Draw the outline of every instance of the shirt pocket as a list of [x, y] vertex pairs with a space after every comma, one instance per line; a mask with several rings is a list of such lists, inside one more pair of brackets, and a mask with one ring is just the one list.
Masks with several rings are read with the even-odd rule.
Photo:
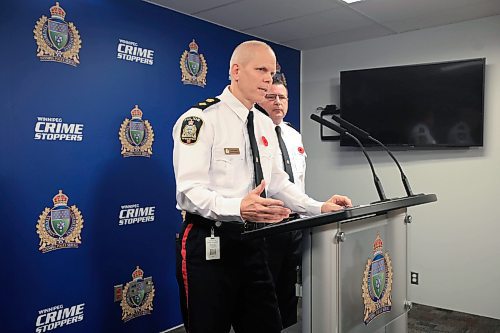
[[301, 153], [298, 151], [294, 151], [293, 154], [292, 159], [293, 157], [293, 163], [295, 171], [298, 175], [304, 175], [306, 168], [306, 154], [305, 152]]
[[246, 166], [243, 165], [244, 160], [240, 150], [240, 154], [236, 154], [232, 155], [227, 154], [221, 149], [213, 152], [213, 164], [211, 170], [211, 182], [217, 187], [222, 187], [226, 188], [234, 186], [235, 180], [237, 182], [238, 174], [242, 174], [237, 172]]
[[273, 163], [273, 159], [274, 157], [270, 150], [270, 149], [263, 148], [259, 147], [259, 153], [261, 160], [261, 164], [264, 178], [266, 181], [266, 187], [268, 186], [271, 178]]

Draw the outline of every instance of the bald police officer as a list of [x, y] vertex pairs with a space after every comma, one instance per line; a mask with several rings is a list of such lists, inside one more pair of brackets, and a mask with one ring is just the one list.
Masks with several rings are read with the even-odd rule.
[[288, 217], [291, 211], [309, 215], [339, 210], [352, 205], [348, 197], [336, 195], [322, 203], [307, 196], [288, 179], [288, 175], [278, 167], [278, 145], [272, 121], [254, 108], [254, 103], [262, 101], [269, 89], [276, 69], [276, 60], [273, 50], [266, 44], [257, 40], [241, 43], [234, 51], [230, 63], [231, 84], [216, 98], [211, 98], [194, 106], [179, 118], [173, 129], [174, 148], [173, 159], [177, 190], [176, 197], [178, 206], [187, 212], [178, 241], [177, 266], [177, 275], [180, 291], [181, 308], [186, 329], [191, 333], [228, 333], [232, 325], [236, 332], [281, 332], [281, 322], [274, 288], [265, 257], [265, 244], [263, 239], [251, 240], [241, 240], [240, 235], [243, 227], [250, 229], [269, 223], [276, 223]]

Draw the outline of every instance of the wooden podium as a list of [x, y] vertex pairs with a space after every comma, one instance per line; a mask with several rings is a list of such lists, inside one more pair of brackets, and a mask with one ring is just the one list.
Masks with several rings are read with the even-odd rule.
[[411, 217], [407, 211], [408, 207], [415, 206], [437, 201], [436, 194], [419, 194], [413, 196], [388, 200], [346, 209], [338, 212], [325, 214], [267, 226], [261, 229], [244, 232], [241, 237], [245, 239], [265, 236], [294, 230], [303, 230], [304, 241], [303, 270], [302, 333], [370, 333], [389, 332], [399, 333], [407, 331], [407, 313], [412, 306], [408, 298], [409, 273], [407, 268], [408, 246], [408, 235], [407, 224], [411, 222]]

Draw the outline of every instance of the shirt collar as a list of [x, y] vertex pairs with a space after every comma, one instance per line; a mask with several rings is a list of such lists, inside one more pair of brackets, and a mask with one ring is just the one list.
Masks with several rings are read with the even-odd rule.
[[277, 126], [281, 128], [282, 135], [286, 130], [286, 127], [284, 122], [282, 121], [277, 125], [276, 126], [273, 122], [273, 124], [276, 128]]
[[[229, 89], [228, 85], [221, 94], [222, 95], [218, 96], [220, 100], [226, 103], [232, 111], [236, 113], [239, 118], [244, 122], [246, 121], [248, 116], [249, 110], [233, 95]], [[253, 107], [252, 106], [252, 110], [255, 112], [260, 112]]]

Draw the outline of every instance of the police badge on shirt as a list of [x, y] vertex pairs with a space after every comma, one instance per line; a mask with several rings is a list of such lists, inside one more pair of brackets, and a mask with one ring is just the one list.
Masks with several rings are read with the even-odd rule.
[[195, 116], [191, 116], [185, 118], [182, 123], [180, 138], [183, 143], [188, 145], [196, 143], [200, 131], [204, 121], [200, 118]]

